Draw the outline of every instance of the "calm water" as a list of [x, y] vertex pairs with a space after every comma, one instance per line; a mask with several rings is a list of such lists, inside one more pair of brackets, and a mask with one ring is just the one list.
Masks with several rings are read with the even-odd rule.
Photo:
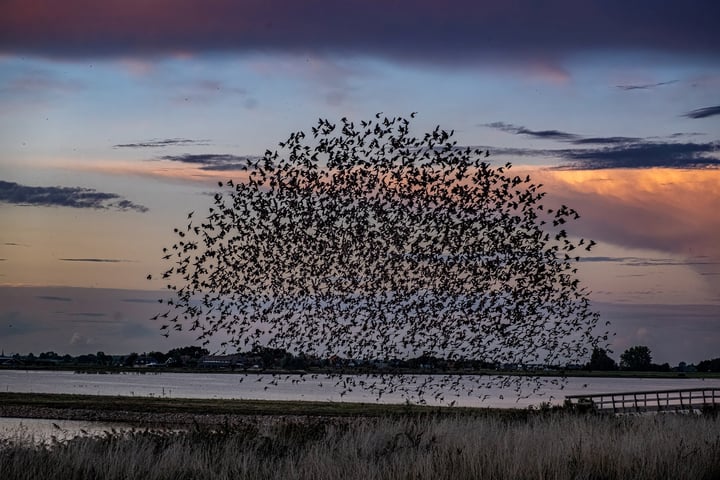
[[[288, 377], [281, 375], [275, 377], [260, 374], [210, 373], [165, 373], [79, 374], [67, 371], [33, 371], [5, 370], [0, 372], [0, 391], [11, 392], [57, 393], [184, 398], [249, 399], [404, 403], [404, 398], [399, 394], [385, 394], [378, 401], [375, 394], [357, 388], [341, 397], [342, 388], [336, 385], [338, 380], [321, 375], [314, 379], [306, 374], [301, 382], [296, 374]], [[547, 382], [538, 394], [524, 392], [521, 399], [513, 389], [504, 389], [496, 386], [480, 389], [485, 400], [477, 399], [477, 393], [470, 396], [464, 393], [458, 397], [451, 392], [447, 392], [443, 401], [427, 398], [428, 404], [435, 405], [445, 404], [454, 400], [457, 405], [502, 408], [522, 408], [544, 402], [561, 403], [566, 395], [704, 387], [720, 387], [720, 379], [689, 379], [677, 378], [655, 379], [633, 378], [577, 378], [569, 378], [563, 387]], [[463, 381], [469, 388], [473, 387], [477, 378], [468, 376]], [[501, 380], [506, 377], [486, 377], [482, 380]], [[430, 376], [417, 376], [418, 381], [435, 378]], [[369, 380], [371, 377], [355, 377]]]

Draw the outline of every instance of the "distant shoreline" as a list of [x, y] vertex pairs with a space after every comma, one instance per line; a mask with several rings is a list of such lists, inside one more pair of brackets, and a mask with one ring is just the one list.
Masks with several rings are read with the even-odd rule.
[[647, 371], [611, 371], [573, 370], [552, 370], [530, 371], [508, 370], [473, 370], [405, 369], [399, 370], [387, 369], [383, 370], [369, 369], [330, 369], [316, 368], [304, 370], [269, 369], [195, 368], [137, 367], [68, 366], [15, 366], [1, 366], [0, 371], [8, 370], [17, 371], [71, 371], [81, 374], [108, 374], [131, 373], [149, 374], [160, 373], [245, 374], [277, 375], [310, 375], [314, 374], [327, 375], [368, 375], [372, 374], [397, 375], [471, 375], [496, 376], [564, 377], [623, 378], [711, 379], [720, 378], [720, 372], [669, 372]]

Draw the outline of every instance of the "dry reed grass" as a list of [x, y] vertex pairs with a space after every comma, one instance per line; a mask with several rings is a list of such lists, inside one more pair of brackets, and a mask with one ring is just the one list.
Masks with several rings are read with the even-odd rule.
[[137, 431], [122, 434], [110, 432], [99, 438], [77, 438], [40, 448], [20, 438], [0, 444], [0, 476], [4, 479], [238, 479], [508, 479], [677, 479], [710, 480], [720, 478], [720, 417], [707, 415], [666, 415], [631, 417], [584, 416], [561, 413], [540, 413], [524, 418], [513, 419], [462, 415], [441, 417], [421, 416], [346, 419], [342, 420], [303, 418], [272, 423], [248, 423], [214, 430], [198, 427], [185, 432]]

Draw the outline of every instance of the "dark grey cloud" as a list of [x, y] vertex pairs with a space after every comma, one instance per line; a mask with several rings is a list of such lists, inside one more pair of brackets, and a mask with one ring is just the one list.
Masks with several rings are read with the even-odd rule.
[[628, 91], [633, 90], [644, 90], [656, 88], [662, 86], [673, 84], [678, 82], [678, 80], [673, 80], [669, 81], [647, 84], [637, 84], [619, 85], [615, 86], [620, 89]]
[[98, 312], [66, 312], [65, 315], [76, 317], [88, 317], [92, 318], [105, 317], [108, 315], [106, 313]]
[[634, 137], [614, 136], [609, 137], [592, 137], [578, 138], [574, 139], [571, 143], [578, 145], [595, 144], [595, 145], [610, 144], [624, 144], [642, 141], [641, 138]]
[[714, 141], [700, 143], [668, 141], [695, 134], [675, 134], [665, 137], [643, 138], [619, 136], [591, 137], [559, 130], [534, 130], [518, 125], [502, 122], [493, 122], [480, 125], [518, 135], [530, 136], [534, 138], [548, 139], [585, 147], [583, 148], [550, 149], [516, 148], [490, 148], [491, 152], [498, 154], [531, 157], [543, 157], [558, 158], [569, 162], [556, 168], [565, 169], [645, 168], [654, 167], [679, 168], [720, 167], [720, 142]]
[[630, 266], [644, 267], [651, 266], [697, 266], [720, 265], [720, 262], [707, 261], [687, 260], [665, 259], [633, 259], [627, 263]]
[[157, 139], [134, 143], [119, 144], [113, 145], [113, 148], [158, 148], [182, 145], [180, 146], [195, 145], [209, 145], [209, 140], [198, 140], [178, 138], [171, 139]]
[[132, 298], [123, 298], [125, 299], [120, 299], [121, 302], [131, 303], [152, 304], [156, 304], [158, 303], [157, 299]]
[[715, 106], [696, 109], [686, 113], [682, 116], [689, 118], [695, 119], [699, 119], [717, 115], [720, 115], [720, 104], [719, 106]]
[[482, 126], [493, 128], [509, 133], [534, 137], [538, 138], [560, 140], [565, 141], [574, 140], [579, 137], [574, 134], [557, 130], [530, 130], [525, 127], [503, 122], [492, 122], [494, 123], [483, 124]]
[[121, 326], [121, 322], [115, 320], [109, 319], [80, 318], [72, 318], [64, 321], [68, 323], [76, 326], [80, 326], [84, 325], [89, 326], [97, 326], [100, 328], [107, 328], [112, 327], [114, 331], [116, 328]]
[[220, 171], [245, 170], [252, 168], [252, 164], [256, 162], [259, 157], [253, 156], [240, 156], [229, 154], [214, 154], [195, 154], [167, 155], [158, 158], [161, 160], [165, 160], [169, 161], [199, 165], [201, 169], [211, 171]]
[[309, 2], [293, 0], [267, 0], [260, 2], [239, 2], [235, 0], [216, 0], [198, 5], [197, 0], [174, 0], [169, 8], [167, 2], [130, 2], [123, 0], [92, 2], [85, 0], [34, 0], [30, 9], [27, 0], [5, 0], [0, 3], [0, 53], [66, 58], [151, 57], [187, 52], [191, 54], [216, 53], [251, 54], [262, 52], [372, 56], [437, 64], [481, 65], [486, 60], [510, 61], [518, 59], [556, 59], [583, 52], [639, 51], [699, 56], [716, 60], [720, 52], [719, 3], [713, 0], [658, 1], [654, 0], [573, 0], [493, 2], [470, 0], [447, 0], [440, 5], [429, 0], [403, 0], [384, 2], [320, 0]]
[[55, 186], [47, 187], [22, 185], [12, 182], [0, 181], [0, 202], [30, 206], [60, 206], [78, 208], [109, 209], [125, 211], [132, 210], [139, 212], [147, 212], [148, 208], [125, 199], [114, 193], [99, 192], [93, 189], [78, 187], [63, 187]]
[[621, 263], [627, 261], [633, 257], [620, 257], [598, 256], [593, 256], [591, 257], [580, 257], [580, 262], [606, 262]]
[[[580, 262], [595, 263], [613, 263], [629, 267], [666, 267], [681, 266], [698, 267], [715, 266], [720, 265], [719, 261], [705, 260], [696, 258], [692, 259], [653, 258], [627, 257], [593, 256], [591, 257], [580, 257]], [[635, 274], [621, 275], [624, 277], [642, 277], [648, 274], [641, 273]], [[713, 275], [713, 272], [708, 273], [700, 272], [701, 275]]]
[[587, 137], [577, 134], [554, 129], [542, 130], [533, 130], [524, 126], [501, 122], [494, 122], [482, 124], [480, 126], [497, 129], [512, 134], [530, 136], [536, 138], [543, 139], [556, 140], [579, 145], [592, 144], [622, 144], [640, 141], [642, 139], [635, 137], [616, 136], [602, 137]]
[[720, 142], [697, 143], [648, 142], [644, 142], [591, 149], [568, 149], [555, 151], [558, 156], [571, 163], [558, 168], [604, 169], [609, 168], [641, 168], [658, 167], [677, 168], [720, 167], [720, 159], [717, 158], [717, 154], [720, 150]]
[[73, 301], [72, 298], [66, 297], [57, 296], [49, 295], [38, 295], [34, 297], [42, 300], [55, 301], [65, 302], [69, 302]]
[[128, 260], [118, 259], [113, 259], [91, 258], [60, 258], [59, 261], [74, 262], [86, 262], [109, 263], [116, 263], [129, 262]]
[[492, 155], [507, 157], [553, 158], [564, 162], [553, 168], [559, 170], [586, 169], [641, 168], [652, 168], [652, 167], [689, 169], [694, 168], [720, 167], [720, 142], [692, 143], [682, 143], [641, 141], [636, 143], [631, 143], [595, 148], [541, 149], [530, 148], [481, 146], [470, 146], [470, 148], [488, 150]]

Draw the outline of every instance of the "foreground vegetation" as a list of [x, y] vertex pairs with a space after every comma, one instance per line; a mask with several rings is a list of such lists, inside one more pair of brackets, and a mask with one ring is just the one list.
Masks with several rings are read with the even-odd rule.
[[29, 393], [0, 392], [0, 416], [11, 416], [66, 419], [84, 419], [91, 412], [93, 420], [118, 420], [117, 413], [128, 413], [132, 422], [145, 419], [152, 419], [154, 414], [173, 415], [202, 422], [207, 416], [231, 417], [255, 415], [268, 416], [350, 417], [425, 414], [445, 415], [467, 413], [513, 417], [525, 417], [529, 412], [518, 409], [502, 409], [451, 407], [431, 407], [418, 405], [338, 402], [293, 401], [237, 399], [202, 399], [151, 397], [108, 396], [94, 395]]
[[40, 447], [33, 445], [32, 439], [19, 436], [0, 445], [0, 470], [4, 479], [186, 479], [476, 479], [714, 479], [720, 478], [720, 417], [709, 415], [672, 415], [616, 417], [579, 415], [562, 412], [536, 412], [528, 416], [506, 417], [461, 413], [450, 415], [421, 414], [350, 418], [287, 417], [273, 423], [249, 418], [238, 424], [210, 428], [198, 426], [185, 431], [150, 430], [106, 433], [99, 438], [81, 437]]

